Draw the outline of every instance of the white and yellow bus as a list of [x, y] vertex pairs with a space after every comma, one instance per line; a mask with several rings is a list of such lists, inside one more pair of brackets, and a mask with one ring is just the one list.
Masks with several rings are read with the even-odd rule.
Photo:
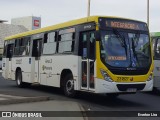
[[3, 59], [2, 74], [5, 79], [15, 80], [18, 86], [22, 87], [27, 84], [37, 84], [56, 87], [63, 88], [65, 95], [73, 97], [77, 91], [83, 91], [95, 93], [108, 93], [108, 95], [117, 95], [120, 93], [134, 93], [138, 91], [151, 91], [153, 87], [153, 64], [149, 31], [146, 23], [138, 21], [122, 18], [114, 17], [92, 16], [63, 23], [15, 35], [5, 38]]

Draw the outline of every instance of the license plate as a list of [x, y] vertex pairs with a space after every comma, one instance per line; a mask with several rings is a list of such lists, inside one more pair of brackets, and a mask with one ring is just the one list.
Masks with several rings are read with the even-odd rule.
[[138, 90], [135, 88], [129, 88], [128, 87], [127, 92], [136, 92]]

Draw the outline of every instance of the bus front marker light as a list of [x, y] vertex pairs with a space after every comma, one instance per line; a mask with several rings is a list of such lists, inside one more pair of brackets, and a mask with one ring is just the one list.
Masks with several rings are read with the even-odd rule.
[[150, 76], [149, 76], [147, 81], [153, 80], [153, 73], [151, 73]]
[[102, 75], [104, 79], [105, 80], [109, 82], [113, 82], [109, 75], [108, 76], [107, 72], [103, 71], [105, 70], [100, 69]]

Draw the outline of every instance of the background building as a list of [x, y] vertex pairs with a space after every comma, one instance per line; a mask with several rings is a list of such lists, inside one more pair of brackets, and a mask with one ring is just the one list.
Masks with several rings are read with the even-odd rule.
[[15, 18], [11, 19], [11, 24], [16, 25], [22, 25], [28, 29], [28, 30], [32, 30], [36, 29], [41, 28], [41, 17], [29, 16], [27, 17]]
[[21, 25], [16, 25], [8, 24], [0, 23], [0, 46], [3, 45], [4, 41], [4, 38], [8, 36], [23, 32], [28, 31], [28, 29]]

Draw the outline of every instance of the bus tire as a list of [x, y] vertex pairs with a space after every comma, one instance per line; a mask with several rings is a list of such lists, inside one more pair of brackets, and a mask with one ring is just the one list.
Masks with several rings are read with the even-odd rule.
[[23, 81], [22, 80], [22, 74], [21, 70], [18, 70], [16, 74], [16, 83], [18, 87], [23, 88], [25, 85]]
[[64, 94], [68, 97], [75, 97], [76, 93], [76, 91], [74, 89], [74, 82], [72, 74], [70, 74], [66, 75], [66, 77], [64, 79], [64, 87], [63, 85]]

